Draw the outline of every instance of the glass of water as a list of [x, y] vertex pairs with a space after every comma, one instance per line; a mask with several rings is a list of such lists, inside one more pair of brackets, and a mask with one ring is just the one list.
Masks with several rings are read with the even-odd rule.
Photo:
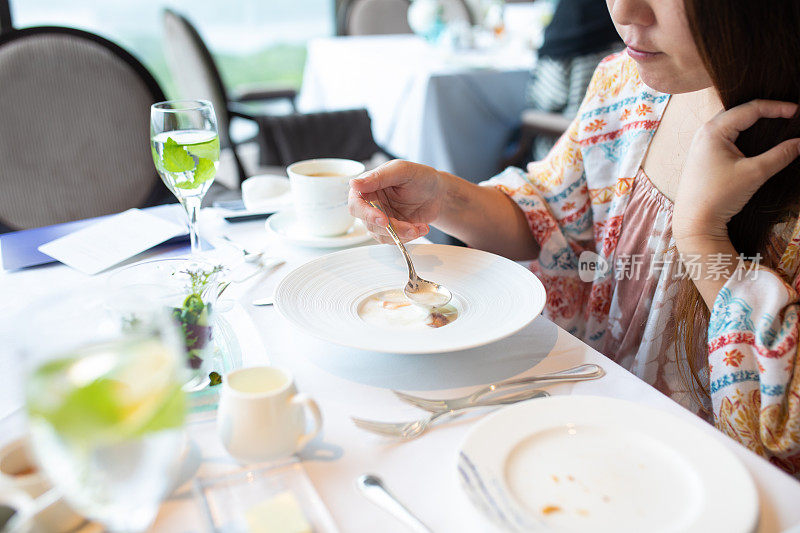
[[141, 301], [137, 306], [135, 318], [108, 304], [108, 294], [83, 293], [51, 299], [48, 306], [39, 305], [28, 315], [26, 341], [19, 351], [30, 367], [25, 386], [25, 399], [32, 447], [36, 461], [56, 489], [77, 512], [102, 524], [109, 531], [145, 531], [156, 516], [160, 503], [176, 478], [185, 437], [183, 431], [186, 401], [182, 387], [185, 380], [184, 347], [178, 330], [161, 309], [153, 308], [152, 313], [145, 315]]
[[177, 100], [156, 103], [151, 106], [150, 133], [151, 150], [155, 166], [164, 183], [177, 198], [187, 212], [192, 254], [199, 251], [199, 240], [197, 227], [197, 218], [203, 198], [214, 180], [219, 162], [220, 148], [216, 117], [211, 103], [204, 100]]

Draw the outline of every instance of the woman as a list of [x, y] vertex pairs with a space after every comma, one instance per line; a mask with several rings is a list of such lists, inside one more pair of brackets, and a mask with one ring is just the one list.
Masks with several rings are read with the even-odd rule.
[[[800, 475], [800, 360], [797, 356], [800, 254], [800, 168], [795, 160], [800, 150], [800, 122], [796, 102], [800, 101], [800, 64], [795, 57], [800, 45], [800, 5], [788, 0], [761, 3], [720, 0], [607, 0], [611, 16], [628, 49], [605, 60], [596, 71], [576, 120], [544, 161], [531, 164], [526, 172], [510, 168], [481, 187], [425, 166], [395, 161], [353, 180], [349, 207], [380, 242], [389, 242], [384, 217], [361, 198], [378, 199], [388, 207], [398, 232], [408, 241], [426, 233], [430, 223], [475, 247], [518, 260], [534, 259], [532, 267], [548, 289], [546, 316], [685, 406], [714, 420], [721, 430], [793, 474]], [[587, 251], [612, 266], [589, 283], [580, 279], [577, 258]]]

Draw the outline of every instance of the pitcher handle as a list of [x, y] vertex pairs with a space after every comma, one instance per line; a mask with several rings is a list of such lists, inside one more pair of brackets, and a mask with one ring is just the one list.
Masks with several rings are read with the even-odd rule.
[[322, 427], [322, 415], [318, 405], [311, 397], [303, 393], [298, 393], [291, 398], [291, 403], [299, 405], [307, 410], [311, 415], [313, 422], [311, 430], [301, 436], [298, 440], [296, 450], [301, 451], [312, 440], [317, 436]]
[[57, 488], [52, 488], [38, 497], [34, 499], [22, 490], [10, 487], [4, 487], [4, 491], [7, 499], [17, 506], [16, 513], [4, 526], [3, 531], [10, 533], [22, 533], [31, 530], [33, 519], [39, 514], [60, 500], [61, 495]]

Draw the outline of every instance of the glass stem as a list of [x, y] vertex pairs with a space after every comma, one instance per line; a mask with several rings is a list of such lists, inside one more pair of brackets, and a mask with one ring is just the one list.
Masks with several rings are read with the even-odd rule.
[[187, 214], [189, 232], [190, 236], [191, 250], [192, 255], [201, 252], [197, 220], [202, 200], [202, 198], [189, 197], [183, 200], [182, 204]]

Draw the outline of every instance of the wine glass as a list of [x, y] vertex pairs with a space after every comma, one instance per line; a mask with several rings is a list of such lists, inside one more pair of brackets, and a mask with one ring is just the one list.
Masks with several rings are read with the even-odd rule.
[[197, 227], [197, 218], [203, 198], [213, 182], [219, 163], [220, 148], [216, 117], [211, 103], [204, 100], [176, 100], [156, 103], [151, 106], [150, 133], [151, 150], [155, 166], [164, 183], [177, 198], [187, 213], [192, 254], [199, 252], [200, 248]]
[[182, 430], [187, 402], [182, 387], [185, 380], [184, 347], [177, 328], [162, 308], [152, 306], [149, 314], [145, 312], [146, 296], [136, 303], [135, 316], [111, 305], [108, 293], [84, 291], [51, 299], [32, 308], [26, 319], [25, 340], [19, 350], [30, 370], [25, 385], [25, 398], [32, 449], [37, 462], [54, 487], [77, 512], [103, 524], [109, 531], [144, 531], [156, 516], [160, 503], [175, 478], [185, 437]]

